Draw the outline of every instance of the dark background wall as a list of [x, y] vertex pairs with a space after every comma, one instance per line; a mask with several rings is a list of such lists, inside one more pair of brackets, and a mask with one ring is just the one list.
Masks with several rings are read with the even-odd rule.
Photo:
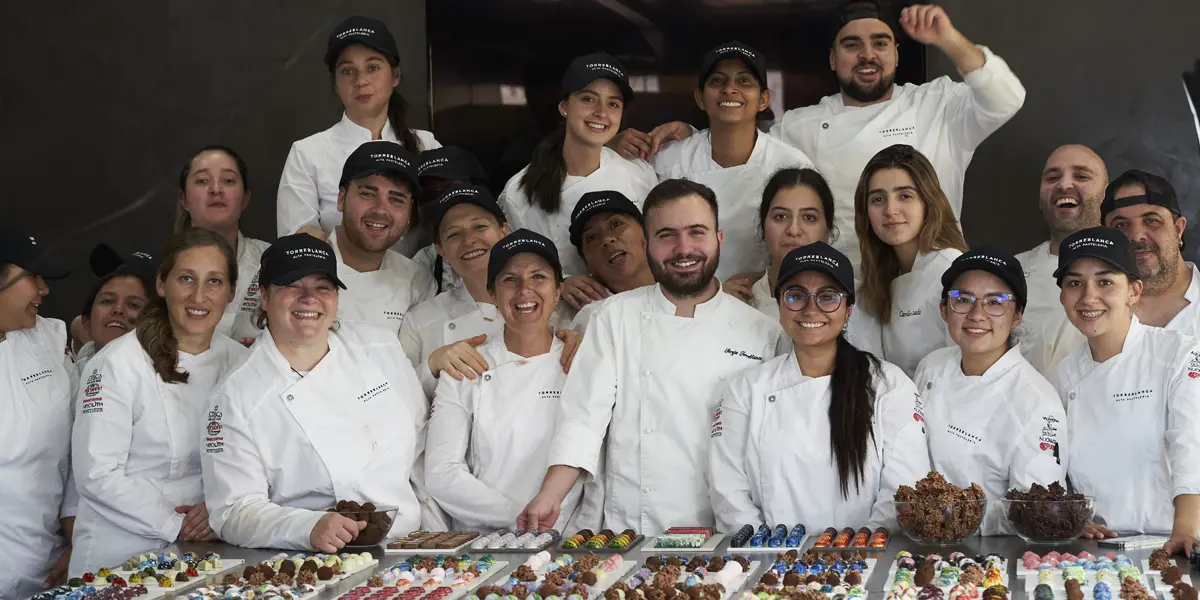
[[[1006, 0], [1002, 1], [948, 0], [942, 3], [956, 26], [975, 42], [988, 45], [1005, 58], [1029, 92], [1023, 110], [979, 148], [967, 175], [962, 224], [969, 244], [997, 243], [1017, 253], [1040, 243], [1049, 236], [1036, 207], [1040, 174], [1046, 157], [1055, 147], [1067, 143], [1082, 143], [1096, 150], [1106, 162], [1112, 177], [1131, 167], [1161, 174], [1173, 183], [1190, 224], [1185, 235], [1191, 257], [1200, 244], [1200, 144], [1181, 80], [1181, 73], [1192, 69], [1200, 54], [1200, 2], [1172, 0]], [[939, 52], [929, 51], [929, 78], [953, 73], [953, 66]]]
[[127, 249], [162, 249], [171, 231], [180, 168], [196, 149], [212, 142], [234, 147], [249, 164], [253, 196], [243, 222], [243, 232], [268, 241], [275, 237], [275, 195], [280, 173], [292, 142], [333, 125], [342, 115], [323, 60], [327, 34], [342, 19], [357, 12], [387, 21], [398, 41], [404, 75], [401, 88], [412, 105], [413, 126], [428, 127], [427, 63], [424, 0], [365, 0], [347, 1], [137, 0], [107, 2], [53, 1], [0, 3], [0, 219], [21, 224], [46, 244], [53, 244], [76, 272], [70, 280], [55, 283], [42, 313], [61, 318], [72, 317], [94, 280], [86, 266], [87, 252], [99, 241], [113, 242]]

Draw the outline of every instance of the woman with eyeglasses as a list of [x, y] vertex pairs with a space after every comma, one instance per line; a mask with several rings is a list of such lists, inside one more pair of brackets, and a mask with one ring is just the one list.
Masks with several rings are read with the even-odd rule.
[[733, 377], [714, 416], [711, 431], [710, 486], [713, 509], [720, 530], [731, 533], [746, 523], [821, 523], [836, 527], [895, 524], [893, 497], [899, 485], [911, 484], [927, 474], [930, 466], [920, 400], [915, 384], [898, 368], [848, 343], [843, 331], [854, 309], [853, 269], [847, 257], [822, 241], [791, 250], [780, 264], [775, 292], [780, 308], [780, 323], [793, 342], [793, 351]]
[[940, 314], [955, 345], [932, 352], [918, 365], [915, 380], [922, 397], [932, 465], [954, 486], [981, 485], [988, 501], [981, 533], [985, 535], [1009, 534], [1000, 502], [1011, 488], [1027, 492], [1033, 484], [1065, 483], [1066, 414], [1054, 388], [1024, 357], [1013, 330], [1021, 324], [1027, 300], [1027, 286], [1019, 260], [995, 247], [984, 246], [957, 257], [941, 278], [942, 286]]

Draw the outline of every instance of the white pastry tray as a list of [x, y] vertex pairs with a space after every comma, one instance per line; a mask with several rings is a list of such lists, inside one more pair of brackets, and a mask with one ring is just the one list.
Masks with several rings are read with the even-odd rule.
[[[676, 547], [666, 548], [661, 548], [655, 547], [657, 542], [657, 536], [648, 537], [638, 550], [642, 552], [663, 553], [710, 553], [714, 552], [721, 542], [725, 539], [726, 535], [718, 533], [713, 535], [702, 545], [698, 547], [680, 548]], [[732, 553], [740, 552], [745, 549], [733, 549]]]
[[[751, 575], [757, 572], [763, 566], [763, 561], [752, 561], [744, 572], [732, 580], [725, 588], [720, 600], [731, 600], [739, 597], [738, 594], [747, 583]], [[682, 570], [678, 582], [681, 583], [685, 582], [692, 573]], [[712, 583], [711, 578], [717, 573], [709, 573], [703, 580], [704, 583]]]

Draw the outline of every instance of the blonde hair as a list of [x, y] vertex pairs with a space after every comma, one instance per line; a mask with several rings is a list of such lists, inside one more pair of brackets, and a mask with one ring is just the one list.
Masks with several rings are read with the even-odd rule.
[[855, 229], [858, 237], [862, 259], [863, 281], [859, 295], [864, 308], [882, 324], [889, 323], [892, 309], [891, 282], [901, 274], [899, 259], [894, 249], [878, 237], [871, 225], [867, 211], [870, 178], [883, 169], [899, 169], [905, 171], [912, 180], [925, 209], [925, 215], [918, 237], [918, 251], [923, 253], [951, 248], [966, 252], [967, 246], [947, 197], [941, 187], [936, 171], [925, 156], [911, 146], [898, 144], [881, 150], [868, 162], [859, 180], [854, 199], [855, 213]]

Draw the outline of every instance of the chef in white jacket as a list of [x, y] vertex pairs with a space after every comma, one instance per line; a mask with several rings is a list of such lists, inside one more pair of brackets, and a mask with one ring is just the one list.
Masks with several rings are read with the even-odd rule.
[[[341, 120], [330, 128], [294, 142], [283, 167], [277, 195], [277, 228], [279, 236], [302, 231], [322, 237], [333, 232], [344, 216], [338, 208], [342, 169], [347, 157], [363, 143], [374, 140], [397, 142], [414, 155], [427, 149], [441, 147], [429, 131], [408, 128], [406, 121], [408, 106], [398, 87], [402, 78], [399, 53], [394, 39], [384, 22], [367, 17], [352, 16], [338, 25], [329, 36], [324, 60], [331, 73], [334, 88], [345, 111]], [[397, 250], [411, 256], [418, 248], [402, 244]]]
[[430, 273], [416, 262], [392, 249], [396, 242], [416, 225], [416, 205], [420, 192], [416, 168], [418, 158], [395, 142], [372, 140], [355, 149], [347, 159], [342, 172], [337, 208], [345, 216], [328, 239], [337, 259], [339, 278], [347, 283], [347, 291], [339, 297], [339, 321], [364, 321], [398, 332], [411, 307], [435, 296], [436, 285]]
[[0, 376], [4, 389], [0, 401], [6, 416], [0, 423], [0, 486], [0, 549], [6, 564], [0, 571], [0, 599], [13, 600], [30, 596], [66, 576], [67, 541], [60, 534], [60, 511], [68, 472], [72, 393], [76, 375], [67, 347], [67, 334], [64, 322], [38, 316], [41, 303], [49, 291], [45, 279], [60, 279], [69, 273], [51, 263], [33, 237], [10, 226], [0, 226]]
[[213, 530], [226, 542], [240, 546], [336, 552], [368, 525], [326, 510], [342, 499], [398, 508], [388, 539], [394, 539], [422, 526], [424, 510], [429, 510], [427, 528], [446, 528], [432, 503], [422, 507], [424, 478], [420, 460], [428, 408], [415, 375], [393, 332], [365, 323], [337, 323], [339, 278], [331, 246], [313, 236], [298, 234], [281, 237], [264, 254], [260, 279], [264, 284], [262, 309], [256, 321], [267, 329], [245, 358], [213, 393], [206, 415], [202, 460], [205, 497]]
[[792, 343], [791, 351], [732, 377], [723, 393], [711, 422], [710, 487], [713, 510], [720, 530], [731, 534], [747, 523], [821, 523], [836, 527], [895, 526], [893, 496], [899, 485], [909, 485], [929, 473], [929, 463], [920, 397], [913, 383], [899, 368], [852, 346], [844, 334], [855, 301], [853, 269], [847, 257], [821, 241], [791, 250], [781, 263], [776, 291], [781, 307], [780, 323]]
[[561, 503], [583, 471], [589, 480], [603, 478], [605, 488], [604, 526], [618, 531], [629, 527], [651, 536], [679, 524], [714, 525], [713, 512], [709, 501], [708, 452], [709, 419], [719, 400], [724, 382], [744, 370], [764, 363], [786, 346], [780, 327], [743, 302], [722, 292], [715, 276], [721, 245], [715, 194], [705, 186], [685, 180], [665, 180], [647, 196], [644, 213], [651, 264], [658, 283], [611, 297], [593, 318], [578, 355], [578, 366], [569, 374], [562, 393], [564, 400], [542, 489], [524, 510], [517, 524], [524, 528], [548, 528], [558, 521]]
[[1023, 267], [1028, 290], [1028, 300], [1019, 334], [1022, 352], [1031, 364], [1052, 382], [1060, 361], [1086, 342], [1086, 338], [1069, 321], [1059, 298], [1060, 290], [1052, 274], [1058, 267], [1058, 249], [1063, 239], [1081, 229], [1100, 225], [1100, 207], [1108, 180], [1108, 172], [1104, 162], [1092, 149], [1076, 144], [1068, 144], [1055, 149], [1047, 159], [1042, 171], [1039, 195], [1039, 207], [1050, 233], [1050, 240], [1016, 256]]
[[[545, 472], [566, 376], [560, 364], [564, 350], [552, 324], [561, 289], [562, 274], [557, 250], [548, 238], [527, 230], [518, 230], [498, 242], [491, 251], [487, 269], [487, 285], [504, 320], [503, 332], [477, 349], [490, 365], [480, 378], [459, 380], [447, 377], [440, 379], [430, 419], [426, 453], [428, 491], [453, 520], [453, 529], [488, 531], [512, 526], [527, 502], [538, 492]], [[564, 533], [572, 521], [572, 528], [600, 526], [603, 491], [597, 485], [590, 489], [588, 507], [582, 506], [586, 476], [581, 474], [562, 502], [555, 529]]]
[[[655, 280], [647, 258], [647, 246], [641, 210], [619, 191], [594, 191], [583, 195], [572, 214], [570, 233], [572, 243], [583, 258], [588, 272], [606, 297], [633, 289], [654, 284]], [[604, 303], [603, 299], [584, 304], [571, 320], [570, 329], [583, 333], [593, 316]]]
[[259, 332], [251, 325], [251, 318], [258, 305], [258, 286], [256, 278], [260, 256], [267, 246], [266, 242], [244, 236], [240, 230], [240, 220], [251, 199], [249, 172], [245, 162], [231, 147], [211, 145], [200, 149], [183, 167], [180, 173], [178, 207], [176, 213], [175, 234], [191, 227], [207, 229], [221, 235], [235, 251], [239, 272], [246, 275], [239, 278], [233, 300], [226, 307], [217, 332], [249, 346]]
[[214, 332], [237, 284], [236, 256], [223, 237], [195, 227], [173, 237], [156, 272], [156, 296], [142, 314], [137, 330], [112, 342], [89, 362], [89, 373], [77, 396], [71, 448], [73, 472], [80, 498], [74, 533], [71, 573], [94, 572], [103, 567], [111, 567], [138, 553], [163, 549], [177, 541], [208, 541], [216, 539], [208, 525], [200, 473], [201, 419], [215, 385], [247, 351], [240, 344]]
[[75, 353], [76, 370], [82, 374], [86, 364], [105, 345], [135, 328], [141, 312], [147, 305], [154, 291], [154, 282], [157, 263], [150, 253], [139, 251], [128, 253], [120, 252], [105, 242], [95, 246], [89, 256], [89, 263], [92, 273], [99, 278], [86, 298], [78, 321], [82, 336], [86, 340]]
[[1084, 537], [1110, 537], [1120, 533], [1170, 534], [1167, 550], [1191, 552], [1200, 526], [1200, 347], [1194, 339], [1179, 332], [1144, 325], [1131, 313], [1142, 292], [1133, 248], [1119, 231], [1104, 227], [1086, 228], [1064, 239], [1059, 253], [1060, 267], [1054, 274], [1062, 289], [1061, 300], [1070, 320], [1087, 337], [1088, 343], [1060, 362], [1056, 386], [1066, 408], [1070, 445], [1067, 461], [1069, 479], [1076, 490], [1095, 499], [1098, 525], [1089, 526]]
[[1188, 221], [1182, 215], [1174, 188], [1165, 178], [1133, 168], [1118, 177], [1107, 187], [1101, 209], [1101, 219], [1105, 225], [1118, 229], [1129, 239], [1138, 259], [1139, 276], [1143, 284], [1142, 295], [1135, 312], [1140, 322], [1181, 332], [1193, 337], [1200, 335], [1200, 272], [1193, 263], [1186, 261], [1182, 255], [1184, 244], [1183, 235]]
[[936, 173], [927, 159], [909, 145], [895, 145], [878, 152], [863, 171], [855, 197], [856, 225], [864, 259], [862, 265], [864, 273], [861, 293], [865, 308], [882, 327], [883, 358], [912, 375], [921, 359], [931, 352], [954, 344], [940, 316], [940, 280], [943, 273], [967, 247]]
[[[624, 112], [634, 96], [624, 66], [609, 54], [597, 53], [575, 58], [564, 75], [558, 108], [563, 121], [559, 128], [539, 144], [530, 163], [507, 182], [499, 200], [513, 229], [525, 228], [541, 233], [552, 240], [558, 247], [566, 276], [586, 275], [586, 268], [579, 254], [572, 251], [569, 236], [570, 215], [583, 194], [590, 191], [613, 190], [621, 192], [640, 206], [647, 193], [658, 182], [654, 170], [642, 159], [627, 160], [605, 146], [619, 131]], [[576, 285], [569, 280], [567, 286], [568, 293]]]
[[812, 161], [801, 151], [768, 134], [759, 131], [757, 125], [758, 115], [769, 108], [772, 90], [768, 89], [766, 59], [760, 52], [740, 42], [732, 41], [709, 50], [703, 58], [694, 97], [696, 104], [708, 116], [709, 128], [678, 142], [666, 144], [650, 161], [661, 179], [684, 178], [710, 186], [717, 195], [724, 232], [724, 251], [717, 277], [723, 281], [737, 273], [764, 273], [770, 257], [758, 233], [756, 216], [765, 183], [778, 169], [812, 167]]
[[412, 258], [433, 274], [438, 294], [462, 286], [462, 278], [451, 268], [436, 250], [436, 224], [431, 222], [436, 202], [447, 188], [453, 185], [463, 185], [478, 186], [488, 190], [489, 182], [487, 174], [475, 156], [463, 149], [455, 146], [445, 146], [423, 151], [420, 156], [420, 163], [417, 170], [422, 194], [417, 208], [421, 229], [421, 241], [423, 246]]
[[1065, 485], [1065, 461], [1068, 451], [1065, 411], [1054, 387], [1024, 358], [1020, 344], [1015, 343], [1015, 328], [1020, 325], [1027, 300], [1027, 290], [1021, 263], [996, 247], [986, 245], [959, 256], [941, 277], [942, 303], [940, 314], [955, 345], [934, 351], [922, 360], [914, 377], [921, 395], [933, 469], [943, 474], [949, 483], [965, 488], [979, 483], [988, 501], [982, 528], [983, 535], [1010, 534], [1001, 502], [1010, 489], [1028, 491], [1033, 484], [1048, 485], [1057, 481]]
[[[913, 5], [902, 9], [899, 24], [908, 38], [943, 51], [963, 78], [961, 83], [944, 76], [924, 84], [895, 84], [899, 36], [892, 17], [872, 0], [849, 2], [837, 17], [836, 32], [831, 36], [830, 69], [835, 73], [842, 92], [822, 99], [818, 104], [789, 110], [770, 133], [804, 152], [829, 181], [838, 203], [838, 227], [843, 234], [834, 245], [860, 266], [858, 235], [853, 220], [854, 188], [865, 165], [876, 152], [892, 144], [903, 143], [917, 147], [935, 165], [956, 218], [961, 214], [965, 174], [977, 146], [1018, 112], [1025, 99], [1025, 89], [1005, 61], [984, 46], [976, 46], [954, 27], [942, 7], [931, 5]], [[685, 123], [673, 123], [659, 127], [640, 143], [651, 157], [661, 140], [684, 137], [692, 132]], [[627, 142], [622, 138], [622, 155], [637, 156]]]

